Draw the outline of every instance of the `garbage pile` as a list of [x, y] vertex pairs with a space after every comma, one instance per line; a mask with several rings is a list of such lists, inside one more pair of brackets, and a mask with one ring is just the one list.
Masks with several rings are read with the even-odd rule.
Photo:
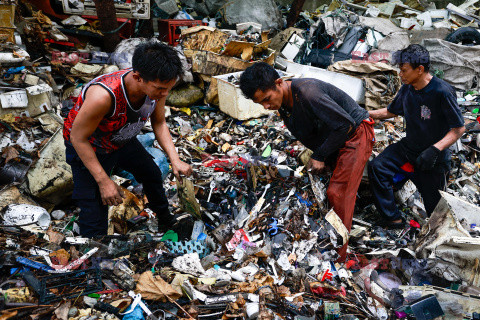
[[[150, 210], [141, 185], [127, 171], [114, 171], [114, 178], [126, 195], [123, 204], [109, 208], [109, 235], [90, 239], [78, 236], [78, 209], [69, 201], [73, 182], [61, 136], [62, 119], [73, 106], [84, 84], [99, 75], [130, 67], [133, 48], [144, 39], [132, 37], [122, 41], [113, 54], [102, 51], [100, 30], [91, 17], [93, 2], [69, 1], [68, 18], [45, 14], [31, 5], [16, 4], [28, 13], [17, 23], [14, 4], [6, 4], [9, 27], [18, 29], [22, 39], [10, 38], [0, 43], [1, 80], [0, 97], [0, 208], [1, 212], [0, 239], [0, 318], [5, 319], [168, 319], [435, 319], [480, 319], [479, 255], [480, 251], [480, 124], [476, 48], [461, 43], [459, 34], [479, 25], [473, 2], [436, 10], [433, 3], [391, 1], [382, 3], [335, 1], [313, 12], [303, 11], [295, 27], [283, 30], [283, 19], [287, 12], [271, 1], [152, 1], [152, 13], [144, 1], [128, 7], [125, 16], [150, 14], [169, 18], [210, 17], [202, 22], [190, 22], [172, 38], [187, 73], [167, 99], [168, 126], [181, 159], [194, 167], [193, 178], [176, 181], [149, 125], [138, 138], [161, 169], [170, 207], [178, 222], [167, 232], [159, 232], [157, 214]], [[369, 188], [366, 173], [359, 189], [352, 229], [349, 233], [336, 213], [328, 207], [326, 191], [331, 173], [313, 177], [305, 168], [310, 152], [287, 131], [279, 116], [244, 98], [236, 84], [241, 71], [257, 61], [264, 61], [282, 70], [282, 78], [312, 77], [332, 83], [370, 110], [384, 107], [393, 99], [401, 84], [397, 69], [389, 64], [391, 52], [421, 40], [431, 53], [434, 73], [457, 87], [467, 131], [453, 147], [452, 167], [446, 189], [434, 213], [428, 219], [418, 190], [408, 181], [395, 193], [408, 227], [398, 233], [377, 226], [378, 215]], [[375, 124], [376, 141], [372, 158], [405, 135], [402, 119], [397, 118]], [[347, 261], [339, 263], [336, 250], [349, 242]], [[445, 47], [458, 59], [446, 59]], [[219, 29], [221, 23], [234, 29]]]
[[[240, 122], [221, 113], [191, 108], [191, 114], [174, 110], [169, 122], [182, 158], [190, 160], [195, 169], [195, 179], [175, 183], [167, 176], [165, 183], [172, 207], [183, 214], [177, 226], [165, 234], [156, 234], [156, 217], [144, 207], [141, 187], [123, 178], [125, 190], [131, 190], [123, 204], [110, 210], [111, 235], [96, 239], [75, 237], [75, 210], [49, 212], [39, 206], [10, 204], [4, 212], [2, 230], [2, 267], [7, 281], [2, 284], [6, 308], [17, 317], [33, 313], [55, 313], [58, 319], [86, 319], [86, 315], [107, 319], [121, 318], [140, 319], [142, 311], [150, 310], [156, 317], [207, 318], [314, 318], [321, 315], [325, 318], [380, 318], [418, 316], [414, 310], [427, 310], [437, 315], [448, 314], [457, 316], [478, 311], [479, 278], [476, 274], [475, 250], [479, 207], [468, 202], [479, 203], [478, 191], [472, 198], [471, 188], [478, 188], [478, 184], [460, 184], [462, 180], [452, 180], [448, 188], [465, 201], [446, 193], [431, 219], [426, 223], [419, 196], [409, 186], [399, 192], [411, 225], [398, 236], [376, 226], [373, 205], [364, 207], [356, 217], [350, 235], [334, 211], [328, 209], [325, 194], [328, 176], [315, 177], [307, 174], [299, 156], [305, 148], [295, 141], [276, 116]], [[401, 130], [393, 123], [387, 121], [381, 129], [386, 139], [377, 143], [377, 153]], [[345, 264], [334, 263], [338, 256], [334, 249], [341, 246], [350, 240], [350, 253]], [[458, 172], [478, 182], [478, 168], [474, 174], [458, 161]], [[422, 259], [415, 258], [415, 251], [426, 256]], [[140, 141], [149, 141], [146, 134]], [[460, 267], [457, 260], [465, 261]]]

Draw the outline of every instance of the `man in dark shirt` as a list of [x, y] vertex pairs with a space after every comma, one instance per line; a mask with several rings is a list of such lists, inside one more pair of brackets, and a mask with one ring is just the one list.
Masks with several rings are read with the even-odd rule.
[[[245, 96], [262, 105], [269, 110], [278, 110], [286, 126], [297, 139], [314, 152], [306, 168], [313, 174], [318, 174], [325, 170], [325, 162], [331, 162], [332, 157], [335, 168], [327, 190], [327, 196], [330, 204], [341, 219], [349, 231], [351, 228], [357, 190], [359, 186], [365, 165], [372, 151], [374, 140], [373, 121], [369, 121], [368, 112], [362, 108], [343, 91], [332, 85], [316, 79], [296, 79], [289, 81], [282, 80], [273, 67], [265, 63], [257, 63], [243, 71], [240, 80], [240, 88]], [[339, 250], [340, 261], [345, 260], [347, 244]]]
[[423, 199], [426, 211], [430, 216], [440, 199], [439, 190], [443, 189], [448, 178], [450, 163], [450, 154], [448, 148], [460, 138], [465, 130], [463, 117], [459, 109], [454, 88], [444, 81], [429, 74], [430, 59], [428, 50], [419, 45], [411, 45], [405, 49], [397, 52], [393, 56], [393, 63], [400, 66], [400, 76], [404, 84], [399, 91], [393, 101], [387, 108], [372, 111], [368, 112], [373, 119], [385, 119], [400, 115], [404, 116], [406, 127], [406, 137], [396, 143], [389, 146], [377, 157], [369, 163], [369, 181], [376, 200], [377, 208], [384, 218], [383, 225], [392, 228], [403, 228], [404, 224], [401, 214], [395, 203], [393, 189], [395, 174], [401, 173], [411, 179], [417, 187]]

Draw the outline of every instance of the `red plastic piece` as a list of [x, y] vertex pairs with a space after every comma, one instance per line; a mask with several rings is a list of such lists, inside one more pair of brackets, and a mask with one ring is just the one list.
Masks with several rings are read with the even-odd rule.
[[323, 275], [321, 280], [322, 282], [326, 280], [326, 279], [331, 280], [332, 280], [332, 278], [333, 274], [331, 273], [329, 269], [327, 269]]
[[200, 20], [176, 19], [159, 19], [158, 22], [159, 40], [167, 43], [172, 46], [176, 46], [179, 42], [180, 37], [182, 29], [202, 25], [207, 25]]
[[421, 227], [419, 223], [414, 220], [410, 220], [410, 224], [409, 222], [410, 227], [415, 228], [419, 228]]
[[399, 168], [403, 170], [403, 171], [411, 173], [414, 172], [414, 166], [410, 163], [408, 162], [406, 163]]

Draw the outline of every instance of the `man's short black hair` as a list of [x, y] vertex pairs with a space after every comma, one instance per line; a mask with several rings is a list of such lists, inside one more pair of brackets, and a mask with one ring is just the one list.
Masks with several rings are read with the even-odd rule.
[[413, 69], [418, 68], [421, 64], [424, 68], [425, 72], [428, 72], [430, 68], [430, 56], [428, 50], [422, 46], [417, 44], [411, 44], [407, 48], [395, 52], [392, 57], [392, 63], [395, 65], [401, 65], [405, 63], [409, 63]]
[[252, 100], [257, 90], [260, 90], [264, 92], [270, 89], [275, 89], [275, 81], [280, 77], [276, 70], [271, 66], [264, 62], [258, 62], [247, 68], [242, 74], [240, 78], [240, 88], [244, 95]]
[[168, 81], [179, 78], [183, 74], [182, 63], [176, 51], [172, 48], [160, 42], [152, 41], [139, 44], [135, 49], [132, 59], [132, 64], [133, 70], [139, 73], [140, 77], [146, 81], [153, 81], [157, 80], [164, 81]]

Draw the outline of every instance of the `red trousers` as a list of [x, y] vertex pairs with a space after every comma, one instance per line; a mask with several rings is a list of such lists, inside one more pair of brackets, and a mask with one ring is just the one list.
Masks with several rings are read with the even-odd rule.
[[[352, 137], [346, 142], [344, 147], [340, 149], [333, 174], [328, 186], [327, 193], [328, 200], [330, 205], [341, 219], [348, 230], [351, 230], [357, 191], [360, 184], [365, 166], [372, 152], [374, 141], [373, 120], [364, 120], [358, 127]], [[340, 262], [345, 261], [348, 243], [336, 251], [340, 254]]]

